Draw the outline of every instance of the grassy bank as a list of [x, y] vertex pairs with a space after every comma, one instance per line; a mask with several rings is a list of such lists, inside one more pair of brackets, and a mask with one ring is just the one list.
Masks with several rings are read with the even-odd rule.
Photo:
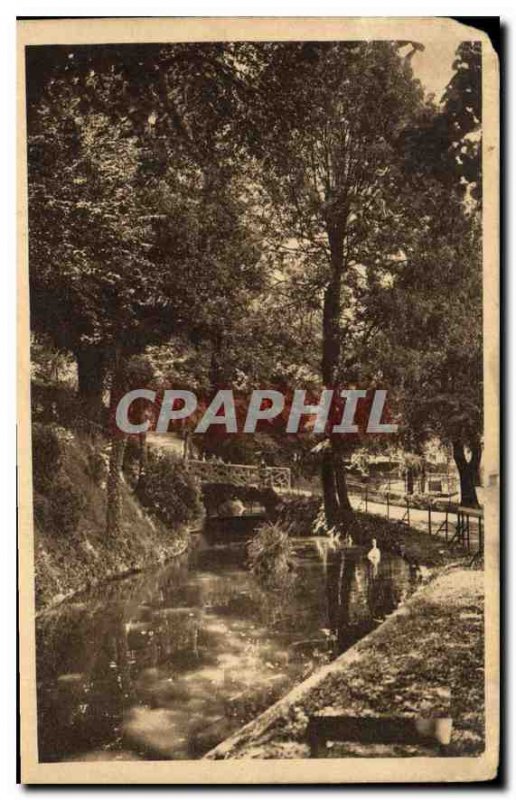
[[[453, 730], [448, 756], [476, 756], [483, 752], [484, 744], [483, 572], [457, 566], [448, 568], [415, 595], [382, 625], [327, 667], [323, 668], [248, 725], [210, 752], [207, 758], [307, 758], [309, 753], [306, 737], [306, 727], [310, 716], [323, 710], [353, 716], [452, 716]], [[335, 757], [436, 755], [433, 751], [423, 746], [336, 744], [329, 751]]]
[[[37, 458], [34, 487], [35, 585], [37, 606], [39, 610], [55, 604], [74, 593], [107, 580], [161, 563], [184, 550], [187, 545], [187, 535], [184, 528], [167, 526], [144, 510], [126, 484], [122, 485], [122, 522], [120, 535], [115, 538], [106, 535], [106, 489], [108, 442], [99, 438], [94, 442], [85, 435], [62, 428], [58, 434], [57, 475], [37, 475]], [[48, 457], [43, 463], [50, 464]]]

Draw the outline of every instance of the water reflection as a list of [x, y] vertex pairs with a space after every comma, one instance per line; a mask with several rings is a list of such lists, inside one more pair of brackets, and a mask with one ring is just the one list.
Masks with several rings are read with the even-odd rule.
[[350, 553], [342, 551], [339, 556], [331, 559], [327, 569], [327, 591], [329, 626], [335, 641], [335, 656], [343, 652], [372, 630], [403, 601], [411, 587], [412, 579], [408, 565], [401, 559], [387, 556], [377, 563], [373, 563], [355, 551]]
[[320, 539], [297, 540], [298, 578], [291, 584], [271, 591], [259, 586], [245, 568], [243, 547], [200, 548], [165, 568], [100, 587], [38, 619], [37, 654], [39, 749], [42, 762], [71, 758], [196, 758], [258, 714], [324, 662], [346, 649], [392, 611], [410, 588], [408, 566], [399, 558], [383, 556], [376, 577], [363, 554], [327, 549]]

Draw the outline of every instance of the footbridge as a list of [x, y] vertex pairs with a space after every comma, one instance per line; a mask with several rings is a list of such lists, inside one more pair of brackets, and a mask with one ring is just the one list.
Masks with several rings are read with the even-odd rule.
[[287, 467], [274, 467], [251, 465], [236, 464], [214, 461], [205, 461], [190, 459], [184, 463], [188, 471], [199, 479], [200, 483], [225, 484], [232, 484], [236, 486], [243, 486], [274, 489], [278, 494], [291, 492], [291, 470]]

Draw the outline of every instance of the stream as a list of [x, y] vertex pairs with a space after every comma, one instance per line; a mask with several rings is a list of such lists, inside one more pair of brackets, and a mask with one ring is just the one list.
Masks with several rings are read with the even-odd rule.
[[291, 582], [280, 589], [264, 589], [247, 570], [245, 548], [238, 544], [210, 546], [200, 534], [189, 552], [164, 567], [99, 586], [40, 616], [37, 620], [38, 754], [41, 762], [78, 760], [197, 759], [275, 702], [322, 665], [339, 655], [379, 624], [414, 588], [414, 578], [405, 560], [385, 552], [376, 571], [362, 552], [351, 554], [332, 549], [327, 540], [316, 537], [294, 540], [297, 569]]

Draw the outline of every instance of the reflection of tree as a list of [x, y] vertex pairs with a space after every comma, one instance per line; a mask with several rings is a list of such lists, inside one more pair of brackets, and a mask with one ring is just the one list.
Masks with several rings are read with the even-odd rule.
[[181, 641], [192, 640], [192, 633], [182, 636], [178, 628], [183, 627], [176, 616], [173, 623], [163, 617], [156, 621], [149, 601], [168, 603], [170, 596], [184, 598], [180, 579], [186, 575], [185, 564], [179, 561], [165, 570], [102, 586], [102, 599], [97, 602], [90, 597], [87, 604], [76, 603], [67, 605], [39, 619], [37, 627], [38, 737], [40, 758], [46, 761], [89, 750], [113, 741], [126, 708], [135, 702], [134, 676], [145, 667], [156, 667], [163, 655], [171, 651], [170, 642], [177, 646]]
[[56, 616], [50, 625], [47, 621], [41, 626], [38, 647], [38, 729], [40, 758], [48, 760], [68, 754], [88, 750], [112, 738], [112, 730], [120, 722], [125, 700], [132, 692], [130, 677], [123, 609], [108, 605], [104, 611], [82, 612], [72, 609]]
[[282, 585], [270, 586], [257, 583], [254, 595], [259, 607], [261, 621], [266, 625], [269, 630], [274, 630], [280, 628], [287, 628], [291, 627], [287, 622], [294, 612], [295, 600], [294, 594], [295, 578], [293, 575], [288, 575]]
[[[377, 579], [368, 571], [369, 563], [340, 551], [327, 553], [327, 575], [319, 563], [299, 556], [300, 564], [305, 564], [296, 577], [278, 587], [263, 587], [237, 564], [219, 564], [215, 555], [212, 573], [207, 568], [188, 573], [185, 563], [102, 587], [97, 602], [92, 591], [86, 603], [69, 604], [38, 620], [38, 712], [40, 755], [43, 760], [58, 759], [104, 747], [117, 747], [125, 712], [143, 703], [151, 707], [170, 707], [183, 692], [190, 696], [192, 685], [183, 682], [184, 674], [217, 666], [217, 656], [231, 653], [236, 660], [248, 652], [242, 646], [260, 646], [260, 658], [265, 658], [263, 644], [273, 640], [271, 662], [277, 652], [296, 663], [322, 641], [324, 649], [327, 641], [320, 637], [327, 596], [331, 629], [335, 636], [337, 652], [342, 652], [374, 627], [374, 620], [391, 611], [400, 599], [408, 567], [402, 562], [382, 559]], [[267, 684], [272, 699], [273, 688]]]
[[376, 619], [382, 619], [396, 609], [402, 598], [404, 590], [404, 584], [407, 578], [405, 563], [397, 559], [384, 558], [380, 564], [377, 579], [372, 582], [372, 590], [370, 596], [370, 601], [371, 615]]
[[405, 564], [398, 559], [384, 558], [377, 567], [366, 560], [358, 559], [341, 551], [334, 554], [328, 561], [327, 576], [327, 587], [329, 626], [336, 640], [337, 653], [343, 652], [374, 628], [377, 623], [398, 606], [407, 590], [408, 570]]
[[369, 582], [369, 576], [353, 556], [346, 555], [344, 551], [339, 551], [329, 561], [327, 573], [327, 587], [329, 622], [330, 629], [336, 638], [336, 648], [338, 653], [342, 652], [350, 647], [373, 627], [368, 606]]

